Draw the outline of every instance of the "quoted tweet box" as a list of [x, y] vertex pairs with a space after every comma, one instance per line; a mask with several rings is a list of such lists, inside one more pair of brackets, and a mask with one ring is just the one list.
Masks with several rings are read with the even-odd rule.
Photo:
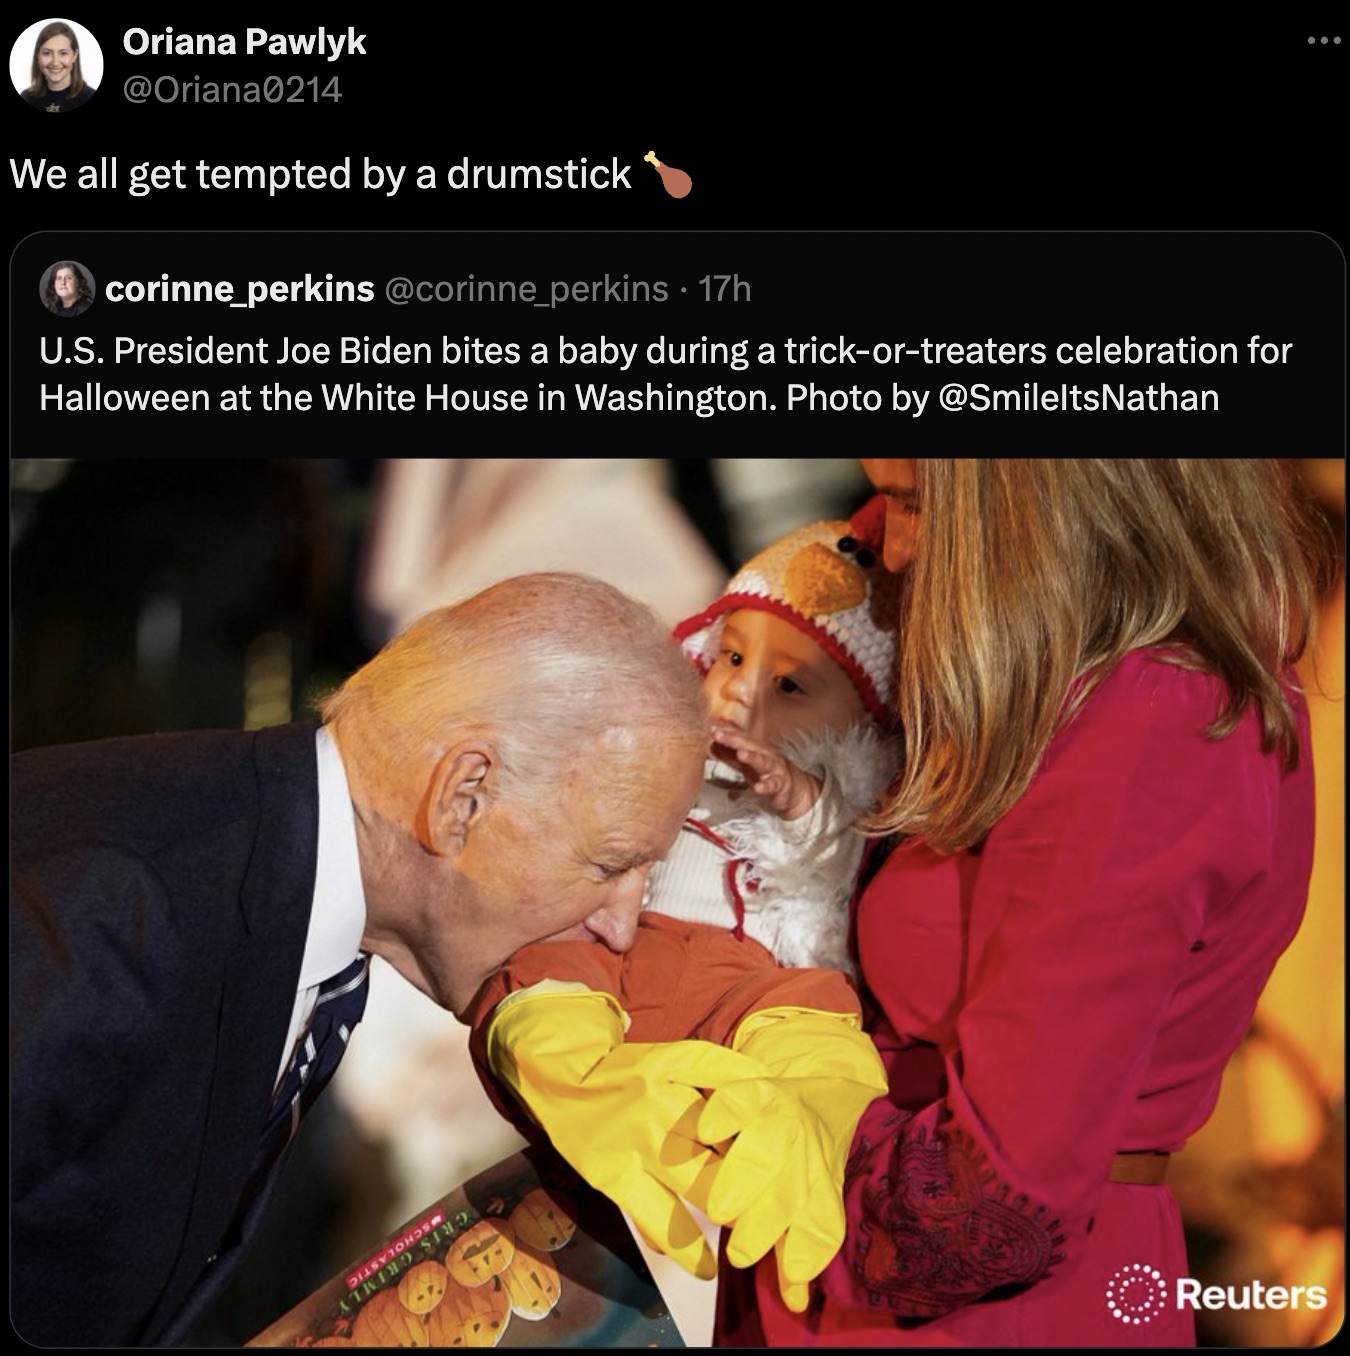
[[[1334, 240], [1315, 232], [52, 232], [25, 237], [11, 259], [11, 451], [73, 438], [92, 455], [120, 450], [131, 435], [150, 456], [200, 451], [252, 456], [394, 439], [405, 455], [464, 447], [480, 453], [705, 453], [1094, 452], [1343, 454], [1345, 447], [1344, 258]], [[78, 309], [52, 303], [52, 279], [73, 264], [87, 301]]]

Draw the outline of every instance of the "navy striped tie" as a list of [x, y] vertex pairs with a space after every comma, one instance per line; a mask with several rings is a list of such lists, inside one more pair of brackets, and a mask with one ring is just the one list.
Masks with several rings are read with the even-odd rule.
[[[297, 1042], [285, 1076], [275, 1096], [255, 1152], [252, 1167], [231, 1221], [211, 1262], [235, 1249], [254, 1234], [277, 1179], [277, 1166], [292, 1140], [300, 1122], [339, 1065], [351, 1033], [363, 1015], [368, 991], [369, 957], [361, 956], [336, 976], [322, 984], [309, 1028]], [[228, 1269], [211, 1270], [209, 1264], [189, 1304], [173, 1325], [173, 1332], [185, 1333], [225, 1285]]]
[[[289, 1141], [320, 1091], [331, 1078], [342, 1058], [352, 1031], [363, 1016], [368, 990], [369, 956], [360, 956], [341, 972], [322, 984], [309, 1028], [297, 1044], [285, 1077], [275, 1096], [263, 1140], [271, 1147], [270, 1157], [276, 1157]], [[279, 1131], [285, 1125], [284, 1137]]]

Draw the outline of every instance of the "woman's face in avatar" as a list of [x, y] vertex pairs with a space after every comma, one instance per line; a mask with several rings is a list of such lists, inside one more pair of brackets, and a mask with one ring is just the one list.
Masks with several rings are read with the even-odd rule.
[[65, 90], [72, 80], [73, 68], [78, 56], [78, 49], [67, 35], [58, 33], [41, 46], [38, 53], [38, 63], [50, 90]]
[[64, 306], [71, 306], [78, 298], [78, 287], [73, 270], [69, 268], [62, 268], [57, 271], [54, 280], [54, 290]]

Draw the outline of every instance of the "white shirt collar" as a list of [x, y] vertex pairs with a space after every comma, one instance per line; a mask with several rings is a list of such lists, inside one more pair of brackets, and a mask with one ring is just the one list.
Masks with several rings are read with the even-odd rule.
[[319, 827], [316, 878], [304, 956], [298, 987], [302, 991], [343, 970], [358, 954], [367, 919], [351, 797], [339, 750], [328, 731], [321, 726], [316, 733], [318, 772]]

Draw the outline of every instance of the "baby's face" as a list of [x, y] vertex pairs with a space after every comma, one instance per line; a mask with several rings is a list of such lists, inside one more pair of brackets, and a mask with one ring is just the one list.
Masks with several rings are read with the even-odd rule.
[[767, 612], [746, 608], [728, 614], [724, 624], [719, 651], [703, 682], [713, 718], [725, 721], [776, 749], [792, 735], [830, 729], [840, 731], [867, 714], [862, 699], [847, 674], [821, 647], [790, 622]]

